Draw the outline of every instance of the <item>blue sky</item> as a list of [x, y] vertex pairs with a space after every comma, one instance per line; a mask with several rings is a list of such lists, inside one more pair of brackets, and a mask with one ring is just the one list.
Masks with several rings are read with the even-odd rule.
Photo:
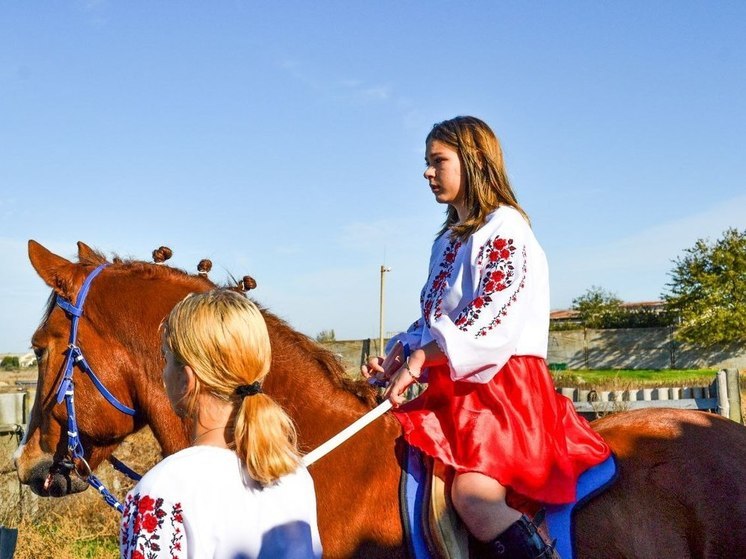
[[553, 308], [566, 308], [591, 285], [601, 286], [628, 301], [657, 299], [664, 289], [673, 260], [699, 238], [717, 239], [727, 227], [746, 228], [746, 2], [551, 2], [351, 1], [307, 2], [4, 2], [0, 8], [0, 283], [0, 352], [25, 352], [49, 291], [27, 262], [26, 243], [33, 238], [62, 256], [74, 257], [78, 239], [109, 254], [146, 259], [159, 244], [174, 249], [173, 265], [193, 271], [201, 257], [214, 260], [213, 281], [249, 274], [259, 282], [253, 296], [307, 335], [334, 328], [338, 339], [377, 337], [380, 264], [387, 264], [385, 330], [401, 330], [418, 315], [418, 294], [425, 277], [430, 243], [444, 216], [422, 178], [424, 138], [434, 122], [465, 113], [487, 120], [503, 142], [509, 175], [550, 261]]

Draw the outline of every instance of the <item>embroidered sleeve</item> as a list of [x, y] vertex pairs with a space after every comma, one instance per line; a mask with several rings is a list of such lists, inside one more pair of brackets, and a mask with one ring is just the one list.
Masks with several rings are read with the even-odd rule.
[[508, 235], [503, 231], [495, 234], [474, 250], [470, 269], [473, 292], [464, 294], [465, 304], [450, 315], [434, 312], [430, 332], [448, 356], [451, 369], [451, 375], [454, 380], [470, 380], [476, 382], [488, 382], [515, 352], [518, 340], [525, 324], [528, 276], [531, 272], [525, 243], [520, 232]]
[[122, 559], [182, 559], [187, 557], [187, 544], [185, 536], [183, 511], [180, 503], [171, 503], [161, 498], [145, 494], [130, 493], [125, 502], [120, 531], [120, 555]]
[[[484, 336], [503, 321], [509, 314], [520, 293], [525, 286], [525, 278], [527, 269], [526, 260], [526, 247], [522, 246], [519, 259], [516, 244], [512, 238], [507, 239], [497, 236], [480, 247], [476, 263], [479, 273], [478, 291], [476, 296], [459, 314], [454, 323], [462, 332], [473, 333], [474, 337]], [[521, 269], [516, 269], [517, 264]]]
[[391, 338], [386, 345], [386, 353], [389, 353], [397, 341], [408, 344], [409, 348], [412, 350], [418, 349], [427, 343], [432, 340], [432, 338], [427, 328], [424, 327], [424, 319], [420, 318], [411, 324], [407, 331], [398, 334]]

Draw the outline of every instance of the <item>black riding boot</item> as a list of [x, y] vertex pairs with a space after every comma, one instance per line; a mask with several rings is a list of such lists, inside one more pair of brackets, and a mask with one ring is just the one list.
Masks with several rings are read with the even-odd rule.
[[478, 559], [559, 559], [552, 545], [546, 543], [538, 532], [537, 527], [543, 519], [543, 513], [537, 516], [536, 524], [532, 523], [525, 515], [511, 525], [502, 533], [490, 542], [476, 542], [475, 549]]

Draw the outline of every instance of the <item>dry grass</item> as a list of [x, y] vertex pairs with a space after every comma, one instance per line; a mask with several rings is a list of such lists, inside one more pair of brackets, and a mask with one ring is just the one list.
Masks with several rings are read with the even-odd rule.
[[[18, 539], [14, 559], [111, 559], [119, 557], [117, 539], [120, 515], [106, 504], [97, 492], [89, 488], [83, 493], [60, 499], [40, 498], [32, 494], [27, 487], [19, 488], [6, 473], [0, 494], [0, 525], [18, 529]], [[148, 429], [127, 438], [115, 455], [139, 473], [144, 473], [160, 459], [160, 451]], [[119, 500], [123, 499], [127, 491], [135, 484], [105, 463], [97, 469], [96, 474]]]
[[87, 495], [81, 495], [64, 499], [58, 499], [38, 509], [35, 514], [24, 514], [17, 525], [18, 538], [14, 559], [77, 559], [81, 558], [98, 559], [112, 559], [119, 556], [118, 551], [117, 538], [119, 514], [104, 505], [98, 496], [86, 490]]

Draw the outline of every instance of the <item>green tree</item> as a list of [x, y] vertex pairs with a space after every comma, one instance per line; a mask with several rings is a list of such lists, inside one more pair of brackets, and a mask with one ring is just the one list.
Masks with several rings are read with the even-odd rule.
[[622, 301], [613, 293], [609, 292], [598, 286], [592, 286], [582, 295], [574, 299], [572, 303], [572, 308], [579, 312], [580, 318], [584, 326], [590, 328], [600, 328], [607, 327], [609, 321], [623, 312], [621, 305]]
[[19, 362], [19, 358], [16, 356], [4, 356], [0, 362], [0, 369], [9, 371], [19, 369], [20, 365]]
[[328, 342], [332, 342], [336, 341], [334, 329], [329, 330], [322, 330], [316, 337], [316, 341], [322, 343]]
[[669, 310], [679, 318], [676, 335], [680, 340], [703, 345], [746, 341], [746, 231], [729, 228], [724, 232], [723, 237], [712, 243], [702, 239], [698, 240], [693, 247], [686, 249], [683, 255], [674, 260], [674, 269], [670, 272], [671, 280], [666, 286], [669, 290], [663, 296]]

